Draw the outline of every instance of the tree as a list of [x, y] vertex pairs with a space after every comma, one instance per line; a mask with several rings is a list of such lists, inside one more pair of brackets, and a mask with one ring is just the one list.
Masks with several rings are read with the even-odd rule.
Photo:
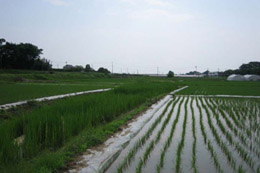
[[98, 72], [107, 74], [111, 72], [107, 69], [102, 67], [101, 67], [98, 69]]
[[169, 71], [167, 75], [167, 77], [174, 77], [174, 73], [171, 71]]
[[240, 74], [260, 74], [260, 62], [250, 62], [247, 64], [242, 64], [239, 68]]
[[96, 71], [92, 68], [91, 67], [88, 63], [85, 67], [85, 71], [88, 72], [93, 72]]
[[46, 70], [51, 69], [51, 65], [49, 61], [45, 59], [41, 59], [40, 56], [41, 55], [43, 50], [32, 44], [28, 43], [22, 43], [18, 44], [6, 42], [4, 39], [0, 39], [0, 68], [7, 69], [27, 69], [42, 70]]
[[83, 66], [79, 65], [76, 65], [73, 69], [73, 71], [75, 71], [79, 72], [84, 70]]

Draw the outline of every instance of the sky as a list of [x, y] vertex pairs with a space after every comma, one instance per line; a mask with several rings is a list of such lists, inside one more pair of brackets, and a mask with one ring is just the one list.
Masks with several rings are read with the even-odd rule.
[[260, 0], [255, 0], [0, 0], [0, 38], [5, 38], [8, 42], [19, 43], [31, 43], [43, 49], [42, 57], [49, 59], [52, 63], [54, 68], [62, 68], [65, 64], [82, 65], [90, 64], [96, 70], [100, 67], [105, 67], [111, 70], [113, 65], [113, 72], [124, 73], [158, 73], [166, 73], [170, 70], [177, 74], [197, 70], [202, 72], [206, 70], [214, 71], [231, 69], [235, 69], [244, 63], [252, 61], [260, 61]]

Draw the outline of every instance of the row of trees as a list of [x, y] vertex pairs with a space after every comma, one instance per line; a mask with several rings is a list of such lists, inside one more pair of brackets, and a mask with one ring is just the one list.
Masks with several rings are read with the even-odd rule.
[[102, 67], [100, 67], [97, 71], [92, 68], [91, 67], [88, 63], [85, 67], [85, 69], [83, 66], [77, 65], [76, 66], [70, 65], [65, 65], [63, 68], [63, 70], [67, 71], [76, 72], [84, 72], [82, 71], [89, 72], [98, 72], [108, 74], [111, 72], [107, 69]]
[[[21, 43], [17, 44], [9, 42], [8, 42], [4, 39], [0, 39], [0, 69], [18, 69], [39, 70], [51, 70], [52, 66], [49, 60], [40, 57], [43, 51], [43, 49], [41, 49], [34, 45], [29, 43]], [[79, 71], [92, 72], [96, 72], [93, 68], [92, 69], [88, 63], [85, 68], [82, 66], [76, 65], [78, 66], [66, 65], [65, 65], [63, 69], [67, 71]], [[100, 67], [97, 71], [97, 72], [104, 73], [110, 73], [110, 72], [107, 68]]]
[[17, 44], [8, 42], [4, 39], [0, 39], [0, 69], [24, 69], [43, 70], [47, 70], [51, 69], [52, 66], [49, 60], [40, 57], [40, 54], [41, 56], [43, 50], [32, 44], [28, 43], [21, 43]]
[[225, 76], [228, 76], [232, 74], [239, 74], [243, 75], [248, 74], [256, 74], [260, 75], [260, 62], [250, 62], [247, 64], [243, 64], [238, 68], [240, 69], [231, 70], [227, 70], [223, 72], [224, 77]]

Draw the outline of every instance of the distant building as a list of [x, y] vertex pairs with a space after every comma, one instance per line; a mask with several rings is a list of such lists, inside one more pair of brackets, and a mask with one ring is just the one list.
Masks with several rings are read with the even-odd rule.
[[245, 79], [245, 80], [250, 81], [260, 81], [260, 76], [258, 75], [244, 75]]
[[219, 76], [219, 72], [209, 72], [208, 75], [210, 77], [218, 77]]
[[65, 70], [71, 70], [75, 67], [72, 65], [67, 64], [68, 65], [66, 65], [62, 68]]
[[245, 81], [246, 80], [244, 76], [237, 74], [233, 74], [229, 76], [228, 76], [227, 80], [230, 81]]

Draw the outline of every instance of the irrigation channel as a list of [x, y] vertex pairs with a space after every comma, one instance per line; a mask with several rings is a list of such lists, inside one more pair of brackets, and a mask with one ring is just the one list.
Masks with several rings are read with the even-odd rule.
[[[239, 98], [231, 98], [192, 96], [171, 96], [169, 95], [158, 103], [154, 105], [145, 113], [136, 120], [129, 124], [126, 129], [107, 140], [105, 144], [101, 147], [91, 149], [83, 156], [79, 160], [75, 168], [70, 170], [70, 172], [105, 172], [110, 173], [135, 172], [139, 173], [166, 172], [206, 172], [260, 172], [260, 103], [259, 99]], [[128, 134], [129, 131], [134, 131], [134, 133]]]

